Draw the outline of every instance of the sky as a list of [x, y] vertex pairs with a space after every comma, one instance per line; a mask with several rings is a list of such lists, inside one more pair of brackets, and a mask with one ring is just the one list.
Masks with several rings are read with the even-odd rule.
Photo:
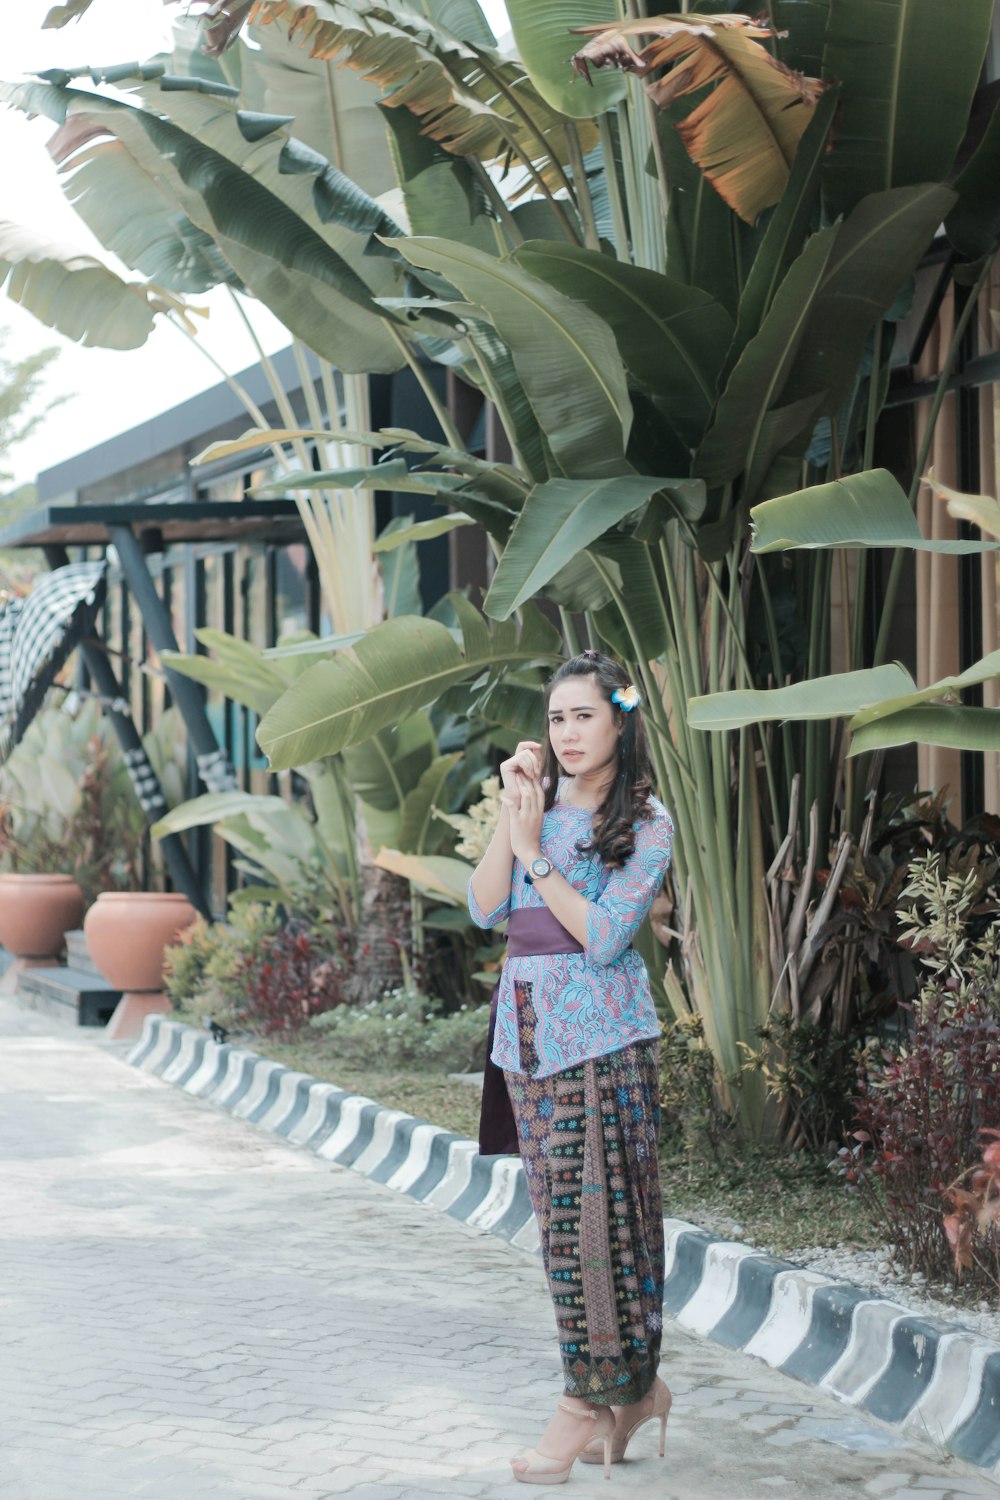
[[[132, 352], [82, 348], [40, 323], [0, 291], [0, 330], [6, 331], [5, 357], [15, 359], [52, 345], [60, 350], [47, 381], [46, 396], [69, 398], [47, 417], [35, 434], [0, 458], [0, 468], [14, 472], [14, 483], [29, 482], [41, 470], [109, 438], [217, 383], [220, 377], [201, 351], [205, 347], [231, 373], [254, 362], [255, 351], [224, 290], [191, 300], [210, 311], [197, 349], [169, 324], [158, 326], [144, 346]], [[172, 10], [160, 0], [96, 0], [81, 20], [57, 31], [40, 29], [53, 0], [21, 0], [4, 15], [3, 79], [16, 80], [40, 68], [104, 65], [148, 57], [167, 46]], [[45, 145], [54, 128], [48, 120], [31, 120], [0, 104], [0, 219], [28, 225], [101, 258], [127, 277], [134, 275], [104, 252], [66, 201]], [[254, 308], [254, 326], [268, 353], [289, 343], [288, 334], [265, 308]], [[484, 0], [483, 8], [495, 30], [507, 29], [502, 0]]]

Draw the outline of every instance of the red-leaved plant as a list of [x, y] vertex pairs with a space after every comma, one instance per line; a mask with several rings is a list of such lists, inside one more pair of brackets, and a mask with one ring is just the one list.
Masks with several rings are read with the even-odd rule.
[[990, 1281], [996, 1294], [1000, 1294], [1000, 1129], [982, 1128], [979, 1134], [989, 1142], [983, 1149], [981, 1161], [970, 1168], [946, 1190], [944, 1195], [951, 1212], [944, 1217], [943, 1226], [952, 1252], [956, 1276], [960, 1279], [969, 1271], [978, 1271], [982, 1277]]
[[312, 1018], [344, 1002], [343, 987], [349, 971], [344, 952], [330, 953], [330, 942], [317, 942], [315, 934], [295, 924], [289, 924], [262, 936], [252, 951], [243, 952], [237, 962], [232, 982], [242, 988], [241, 1019], [252, 1030], [267, 1036], [295, 1034]]
[[889, 1048], [865, 1055], [859, 1082], [853, 1147], [841, 1150], [842, 1172], [847, 1182], [861, 1191], [901, 1264], [932, 1279], [947, 1280], [954, 1270], [951, 1249], [942, 1226], [942, 1211], [951, 1204], [947, 1195], [975, 1151], [985, 1122], [1000, 1119], [1000, 1024], [994, 1014], [974, 998], [956, 1007], [944, 994], [927, 998], [902, 1046]]
[[850, 1186], [861, 1192], [901, 1265], [935, 1280], [963, 1277], [971, 1287], [996, 1288], [996, 1275], [970, 1251], [969, 1235], [963, 1224], [978, 1190], [963, 1187], [966, 1176], [984, 1186], [983, 1170], [993, 1171], [993, 1164], [966, 1170], [981, 1148], [982, 1134], [1000, 1122], [1000, 925], [995, 921], [972, 937], [971, 920], [983, 914], [977, 871], [948, 870], [939, 856], [931, 855], [911, 866], [912, 877], [902, 896], [913, 903], [899, 912], [911, 947], [927, 976], [913, 1007], [902, 1007], [913, 1019], [896, 1044], [867, 1049], [862, 1058], [852, 1145], [840, 1151], [841, 1172]]

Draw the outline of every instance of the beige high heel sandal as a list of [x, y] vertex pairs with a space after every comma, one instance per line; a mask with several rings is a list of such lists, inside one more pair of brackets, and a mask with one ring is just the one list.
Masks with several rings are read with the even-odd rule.
[[[611, 1447], [615, 1429], [614, 1415], [606, 1408], [581, 1408], [559, 1401], [559, 1408], [571, 1414], [595, 1423], [596, 1431], [582, 1436], [580, 1447], [567, 1462], [561, 1458], [553, 1458], [531, 1449], [511, 1460], [514, 1477], [520, 1483], [553, 1485], [567, 1482], [575, 1461], [590, 1442], [601, 1443], [603, 1450], [604, 1478], [610, 1480]], [[589, 1462], [602, 1462], [600, 1452]]]
[[[631, 1438], [641, 1426], [655, 1418], [659, 1420], [660, 1429], [659, 1440], [659, 1457], [665, 1457], [665, 1435], [667, 1419], [672, 1405], [672, 1395], [663, 1381], [658, 1378], [652, 1390], [653, 1398], [652, 1409], [636, 1420], [623, 1432], [619, 1432], [617, 1425], [614, 1439], [612, 1443], [610, 1461], [615, 1464], [622, 1461]], [[594, 1464], [606, 1461], [603, 1452], [592, 1442], [580, 1455], [581, 1462]]]

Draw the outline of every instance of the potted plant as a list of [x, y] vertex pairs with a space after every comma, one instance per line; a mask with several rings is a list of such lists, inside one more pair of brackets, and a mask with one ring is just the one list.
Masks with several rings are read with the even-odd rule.
[[[4, 978], [4, 988], [13, 990], [20, 968], [57, 962], [66, 932], [80, 925], [86, 907], [113, 911], [117, 934], [112, 946], [125, 952], [134, 933], [143, 933], [145, 966], [135, 974], [128, 969], [122, 983], [120, 961], [93, 958], [110, 982], [125, 991], [159, 992], [163, 948], [195, 915], [186, 899], [142, 888], [159, 880], [143, 856], [145, 821], [109, 725], [95, 700], [86, 700], [74, 712], [54, 706], [40, 712], [0, 772], [0, 942], [15, 959]], [[174, 711], [169, 711], [145, 743], [169, 801], [179, 800], [184, 785], [180, 759], [184, 741]], [[89, 947], [94, 923], [86, 923]], [[121, 1018], [114, 1034], [123, 1035]]]
[[4, 974], [0, 989], [9, 994], [16, 986], [18, 973], [25, 967], [54, 966], [62, 949], [65, 933], [78, 925], [84, 911], [84, 897], [79, 885], [70, 875], [57, 873], [18, 873], [0, 871], [0, 942], [13, 959]]
[[164, 989], [163, 961], [165, 949], [176, 941], [179, 934], [196, 919], [197, 912], [185, 896], [176, 893], [141, 891], [109, 891], [101, 893], [88, 911], [84, 923], [87, 945], [94, 963], [108, 982], [123, 993], [106, 1029], [107, 1037], [117, 1040], [138, 1036], [146, 1016], [170, 1010], [170, 1002]]
[[53, 707], [37, 717], [0, 772], [0, 941], [14, 960], [4, 976], [4, 989], [13, 990], [22, 967], [55, 965], [62, 950], [66, 932], [80, 925], [86, 905], [101, 887], [132, 880], [141, 846], [141, 819], [121, 781], [124, 770], [96, 703], [86, 703], [75, 716]]

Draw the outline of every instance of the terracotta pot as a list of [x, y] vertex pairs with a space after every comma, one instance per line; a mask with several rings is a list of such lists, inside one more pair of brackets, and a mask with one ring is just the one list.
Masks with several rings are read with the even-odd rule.
[[163, 953], [181, 931], [196, 919], [196, 911], [184, 895], [140, 892], [107, 892], [101, 894], [87, 912], [84, 929], [90, 955], [105, 979], [116, 988], [125, 991], [160, 991], [163, 983]]
[[14, 957], [54, 959], [61, 950], [65, 933], [79, 925], [84, 913], [84, 898], [79, 886], [71, 876], [58, 874], [8, 874], [0, 874], [0, 942]]

